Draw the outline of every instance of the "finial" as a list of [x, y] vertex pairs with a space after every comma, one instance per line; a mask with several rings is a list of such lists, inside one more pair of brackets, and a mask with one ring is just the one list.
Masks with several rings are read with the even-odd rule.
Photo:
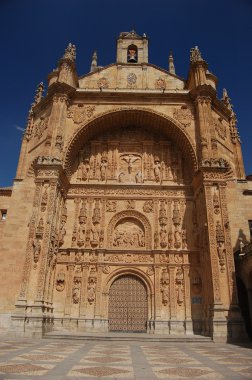
[[170, 51], [169, 56], [169, 71], [171, 74], [175, 74], [175, 69], [173, 56], [172, 51]]
[[198, 46], [196, 46], [190, 50], [190, 62], [193, 63], [200, 61], [204, 61], [199, 50]]
[[97, 68], [97, 51], [94, 51], [92, 57], [91, 65], [90, 70], [90, 72], [92, 72], [96, 70]]
[[38, 104], [41, 100], [43, 96], [44, 86], [43, 82], [40, 82], [38, 86], [37, 87], [34, 99], [34, 105]]
[[222, 100], [222, 101], [228, 109], [232, 111], [233, 109], [233, 105], [231, 104], [231, 100], [228, 95], [227, 91], [224, 87], [223, 89], [223, 96], [221, 100]]
[[71, 43], [70, 42], [65, 50], [65, 52], [63, 58], [64, 59], [65, 59], [69, 60], [73, 62], [76, 60], [76, 49], [75, 45], [74, 45]]

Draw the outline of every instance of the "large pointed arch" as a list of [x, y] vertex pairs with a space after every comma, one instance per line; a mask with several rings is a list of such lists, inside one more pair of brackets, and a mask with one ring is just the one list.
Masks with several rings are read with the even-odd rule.
[[165, 135], [173, 141], [181, 150], [188, 163], [192, 173], [197, 170], [197, 161], [195, 147], [189, 135], [183, 127], [177, 121], [166, 115], [149, 109], [141, 108], [124, 107], [119, 109], [112, 110], [99, 115], [92, 120], [85, 124], [74, 134], [67, 147], [64, 159], [64, 167], [68, 176], [71, 176], [73, 172], [74, 162], [79, 151], [85, 142], [97, 134], [105, 132], [106, 130], [118, 127], [122, 128], [134, 125], [134, 126]]

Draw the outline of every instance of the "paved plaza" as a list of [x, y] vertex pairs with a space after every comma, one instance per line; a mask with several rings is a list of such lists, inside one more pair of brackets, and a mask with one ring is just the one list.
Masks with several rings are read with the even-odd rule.
[[212, 379], [216, 380], [221, 379], [237, 380], [242, 379], [252, 379], [252, 345], [242, 346], [228, 344], [202, 343], [172, 343], [140, 342], [119, 342], [42, 339], [2, 339], [0, 343], [0, 379], [12, 380], [16, 379], [29, 380], [41, 378], [51, 380], [67, 379], [71, 380], [83, 378], [88, 379], [167, 379]]

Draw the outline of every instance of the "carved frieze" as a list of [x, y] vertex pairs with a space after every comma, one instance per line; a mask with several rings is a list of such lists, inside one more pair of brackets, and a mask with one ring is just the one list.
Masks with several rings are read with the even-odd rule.
[[152, 263], [154, 260], [153, 256], [149, 254], [141, 254], [135, 253], [133, 254], [106, 254], [106, 255], [104, 259], [105, 262], [116, 263]]

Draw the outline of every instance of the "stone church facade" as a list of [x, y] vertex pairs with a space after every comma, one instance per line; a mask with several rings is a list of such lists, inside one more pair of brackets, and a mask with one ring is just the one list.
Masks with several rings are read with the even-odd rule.
[[148, 38], [133, 31], [118, 36], [116, 63], [103, 67], [98, 66], [96, 52], [93, 56], [89, 74], [78, 77], [75, 64], [76, 53], [74, 45], [69, 44], [56, 69], [48, 75], [48, 91], [43, 97], [43, 83], [39, 86], [29, 114], [13, 189], [0, 189], [0, 205], [4, 219], [0, 223], [1, 255], [1, 278], [0, 326], [2, 330], [18, 335], [39, 336], [52, 329], [76, 332], [104, 332], [109, 331], [146, 332], [156, 334], [199, 334], [212, 337], [216, 340], [236, 340], [244, 335], [243, 322], [238, 305], [233, 253], [241, 229], [249, 237], [248, 220], [252, 220], [251, 199], [245, 195], [251, 185], [245, 176], [236, 119], [230, 100], [225, 89], [221, 100], [217, 98], [217, 78], [211, 73], [198, 48], [191, 49], [189, 74], [186, 80], [176, 75], [172, 54], [170, 54], [168, 71], [148, 63]]

